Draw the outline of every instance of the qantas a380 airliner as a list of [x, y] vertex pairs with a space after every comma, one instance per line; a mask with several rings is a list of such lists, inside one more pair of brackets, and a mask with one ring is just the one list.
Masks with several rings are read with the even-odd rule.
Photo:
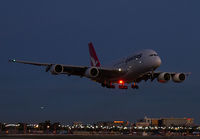
[[46, 63], [33, 62], [17, 60], [13, 59], [9, 60], [10, 62], [28, 64], [38, 66], [42, 66], [46, 67], [46, 72], [50, 71], [53, 75], [61, 75], [59, 74], [73, 75], [90, 78], [93, 81], [95, 81], [99, 83], [104, 87], [111, 88], [116, 88], [115, 84], [118, 84], [118, 88], [121, 89], [128, 89], [128, 88], [127, 84], [131, 83], [131, 88], [136, 89], [140, 88], [135, 84], [140, 82], [143, 80], [145, 81], [150, 80], [152, 81], [157, 78], [158, 82], [165, 83], [169, 81], [169, 80], [173, 80], [174, 82], [179, 83], [183, 82], [190, 73], [167, 72], [161, 72], [155, 71], [161, 64], [161, 60], [157, 53], [153, 50], [147, 49], [139, 51], [132, 55], [122, 59], [113, 65], [109, 67], [103, 67], [100, 63], [92, 43], [89, 43], [88, 46], [89, 46], [89, 50], [91, 61], [91, 66], [77, 66], [60, 64]]

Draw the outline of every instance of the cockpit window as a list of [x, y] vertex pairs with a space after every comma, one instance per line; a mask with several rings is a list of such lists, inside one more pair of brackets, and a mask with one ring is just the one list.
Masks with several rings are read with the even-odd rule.
[[158, 56], [158, 54], [150, 54], [150, 56]]

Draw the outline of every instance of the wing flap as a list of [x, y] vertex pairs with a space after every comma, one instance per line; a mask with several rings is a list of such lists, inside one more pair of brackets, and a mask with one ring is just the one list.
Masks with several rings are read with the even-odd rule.
[[73, 75], [80, 76], [84, 76], [86, 71], [88, 68], [89, 67], [80, 66], [76, 66], [64, 65], [63, 68], [63, 74]]

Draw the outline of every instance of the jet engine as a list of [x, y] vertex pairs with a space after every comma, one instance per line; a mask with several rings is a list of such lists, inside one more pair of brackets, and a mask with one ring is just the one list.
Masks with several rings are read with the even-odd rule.
[[55, 75], [61, 74], [63, 71], [63, 66], [61, 65], [55, 64], [57, 65], [53, 65], [50, 70], [51, 73]]
[[172, 77], [174, 78], [172, 78], [174, 82], [179, 83], [184, 81], [186, 77], [184, 73], [177, 73]]
[[171, 78], [171, 75], [169, 73], [164, 72], [160, 74], [159, 73], [158, 79], [157, 77], [158, 82], [164, 83], [168, 82]]
[[99, 69], [96, 67], [90, 67], [92, 68], [88, 68], [85, 73], [86, 77], [94, 78], [98, 76], [99, 74]]

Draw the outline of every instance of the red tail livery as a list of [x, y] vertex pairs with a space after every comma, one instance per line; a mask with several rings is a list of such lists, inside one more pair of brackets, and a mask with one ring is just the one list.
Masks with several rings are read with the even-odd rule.
[[91, 62], [91, 66], [100, 67], [100, 63], [95, 51], [93, 44], [91, 42], [88, 44], [89, 48], [90, 58]]

